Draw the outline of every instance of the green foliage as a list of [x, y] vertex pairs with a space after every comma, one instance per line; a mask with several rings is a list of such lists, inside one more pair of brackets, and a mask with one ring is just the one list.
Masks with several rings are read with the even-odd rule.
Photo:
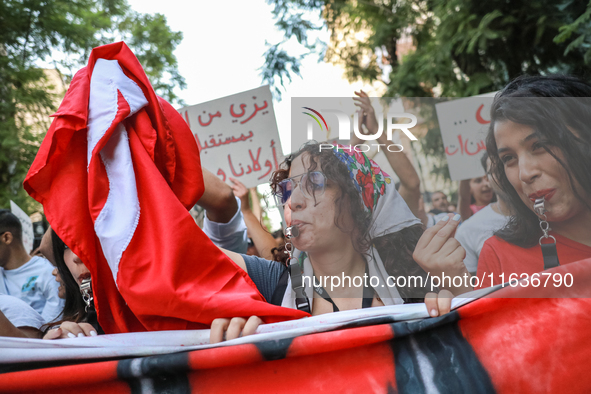
[[[349, 81], [383, 82], [387, 89], [385, 97], [464, 97], [498, 90], [516, 77], [523, 74], [565, 73], [583, 75], [591, 62], [591, 2], [587, 5], [581, 0], [561, 0], [517, 1], [495, 0], [267, 0], [275, 6], [274, 13], [278, 27], [283, 29], [288, 40], [294, 33], [309, 53], [321, 53], [326, 61], [344, 66]], [[434, 173], [449, 179], [447, 169], [442, 166], [445, 161], [443, 146], [439, 134], [434, 125], [420, 143], [422, 152], [435, 157]], [[305, 17], [311, 20], [319, 15], [330, 35], [330, 43], [310, 43], [307, 37]], [[289, 75], [290, 56], [282, 52], [283, 58], [272, 63], [272, 68], [263, 68], [268, 82], [272, 82], [273, 70], [282, 70], [284, 78]], [[404, 40], [410, 40], [413, 48], [401, 57], [397, 45]], [[297, 34], [292, 26], [292, 15], [299, 15]]]
[[173, 91], [175, 87], [182, 89], [186, 87], [185, 79], [179, 74], [176, 66], [177, 62], [173, 52], [177, 45], [181, 42], [183, 37], [181, 32], [172, 32], [166, 23], [166, 19], [162, 14], [148, 15], [132, 12], [119, 24], [118, 29], [121, 35], [121, 39], [131, 48], [142, 65], [156, 92], [169, 101], [184, 105]]
[[0, 207], [8, 207], [10, 198], [27, 211], [39, 209], [38, 204], [28, 197], [21, 184], [35, 156], [49, 124], [49, 115], [55, 111], [60, 97], [56, 97], [40, 65], [48, 64], [58, 70], [66, 83], [75, 71], [86, 63], [92, 48], [108, 43], [123, 40], [130, 46], [142, 64], [157, 93], [170, 101], [179, 101], [173, 90], [175, 87], [184, 88], [185, 82], [178, 72], [176, 59], [172, 52], [182, 39], [182, 33], [171, 31], [162, 15], [143, 15], [132, 11], [125, 0], [3, 0], [0, 4]]
[[[269, 216], [268, 210], [270, 206], [268, 198], [256, 188], [255, 188], [258, 200], [261, 207], [261, 218], [260, 222], [268, 232], [271, 232], [272, 226], [271, 220]], [[250, 195], [251, 205], [252, 203], [252, 195]]]
[[[591, 1], [589, 1], [586, 11], [570, 24], [559, 27], [560, 34], [554, 38], [554, 42], [559, 44], [565, 42], [570, 39], [573, 33], [578, 35], [578, 37], [571, 41], [567, 46], [563, 55], [568, 55], [571, 51], [583, 51], [585, 63], [590, 65], [591, 61]], [[565, 9], [573, 4], [574, 0], [564, 1], [559, 7], [561, 9]]]
[[[272, 12], [276, 20], [276, 26], [284, 32], [284, 40], [278, 43], [273, 44], [266, 42], [268, 48], [264, 55], [265, 59], [265, 63], [261, 71], [263, 83], [274, 87], [275, 96], [280, 100], [281, 98], [281, 90], [278, 85], [285, 88], [285, 80], [291, 82], [292, 78], [291, 75], [301, 76], [300, 72], [301, 62], [305, 57], [313, 53], [317, 52], [317, 47], [322, 45], [318, 43], [309, 43], [308, 34], [313, 31], [320, 30], [321, 26], [317, 26], [313, 23], [305, 18], [306, 14], [306, 10], [319, 8], [322, 4], [322, 1], [313, 0], [309, 1], [305, 0], [286, 1], [275, 1], [275, 6]], [[290, 55], [281, 47], [287, 42], [294, 37], [305, 49], [305, 54], [294, 56]]]
[[277, 81], [284, 88], [286, 79], [290, 82], [292, 81], [291, 74], [294, 74], [301, 77], [300, 70], [302, 56], [296, 57], [288, 55], [286, 51], [280, 48], [280, 44], [276, 44], [270, 46], [264, 55], [265, 59], [265, 66], [261, 74], [263, 79], [263, 83], [274, 87], [274, 92], [279, 99], [281, 96], [281, 91], [277, 85]]

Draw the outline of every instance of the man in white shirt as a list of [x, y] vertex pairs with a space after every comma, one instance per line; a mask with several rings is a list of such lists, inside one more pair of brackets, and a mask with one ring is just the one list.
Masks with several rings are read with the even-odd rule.
[[58, 284], [52, 274], [54, 267], [49, 261], [42, 257], [38, 256], [31, 258], [26, 251], [22, 242], [22, 227], [19, 219], [8, 210], [0, 210], [0, 293], [17, 297], [29, 305], [42, 316], [45, 321], [50, 322], [59, 317], [64, 307], [64, 301], [58, 297]]
[[481, 161], [484, 168], [488, 176], [490, 185], [497, 197], [497, 201], [491, 203], [473, 215], [458, 227], [455, 237], [466, 250], [466, 256], [463, 263], [472, 275], [476, 274], [479, 255], [485, 241], [492, 236], [497, 231], [505, 226], [510, 217], [510, 208], [507, 197], [493, 179], [489, 172], [490, 168], [490, 160], [486, 152]]

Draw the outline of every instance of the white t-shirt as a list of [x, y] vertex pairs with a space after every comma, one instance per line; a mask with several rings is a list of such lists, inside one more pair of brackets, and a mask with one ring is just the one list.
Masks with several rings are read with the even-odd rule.
[[204, 219], [203, 228], [204, 233], [209, 237], [216, 246], [238, 253], [246, 254], [248, 244], [247, 229], [243, 215], [240, 209], [241, 205], [241, 201], [236, 197], [238, 205], [237, 211], [231, 220], [227, 223], [219, 223], [209, 220], [206, 214]]
[[56, 318], [62, 313], [64, 306], [64, 300], [59, 298], [58, 293], [59, 285], [52, 273], [54, 267], [49, 261], [44, 258], [39, 256], [34, 256], [31, 260], [20, 267], [12, 270], [7, 270], [0, 268], [1, 277], [0, 282], [0, 294], [7, 294], [21, 299], [41, 315], [45, 321], [50, 322]]
[[464, 263], [469, 272], [474, 275], [476, 273], [479, 255], [485, 241], [492, 236], [494, 232], [504, 227], [510, 216], [505, 216], [494, 211], [491, 206], [496, 203], [492, 203], [487, 206], [476, 213], [460, 225], [456, 232], [455, 238], [459, 241], [466, 251], [466, 255]]
[[23, 301], [15, 297], [7, 295], [0, 295], [0, 309], [9, 321], [16, 327], [32, 327], [38, 329], [45, 324], [45, 322], [41, 315]]

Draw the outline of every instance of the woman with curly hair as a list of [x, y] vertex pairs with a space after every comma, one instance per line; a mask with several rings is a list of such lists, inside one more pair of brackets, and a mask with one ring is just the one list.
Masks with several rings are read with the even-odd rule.
[[[284, 205], [287, 226], [297, 227], [299, 234], [291, 240], [296, 251], [289, 269], [280, 263], [255, 257], [225, 252], [237, 265], [245, 270], [268, 302], [286, 307], [301, 309], [304, 302], [312, 315], [362, 308], [426, 301], [432, 316], [449, 309], [449, 301], [442, 301], [445, 297], [426, 298], [429, 286], [427, 282], [428, 275], [466, 276], [467, 271], [463, 263], [465, 251], [453, 237], [460, 215], [446, 216], [441, 222], [423, 233], [422, 223], [413, 215], [387, 174], [364, 154], [348, 147], [339, 146], [334, 149], [320, 149], [321, 144], [309, 143], [283, 163], [280, 169], [273, 174], [271, 188]], [[211, 343], [222, 341], [225, 331], [227, 340], [252, 333], [262, 321], [254, 316], [249, 319], [216, 319], [212, 324]], [[341, 278], [343, 282], [327, 291], [327, 278]], [[391, 278], [401, 277], [415, 277], [415, 281], [397, 282], [400, 286], [394, 286]], [[467, 286], [459, 288], [447, 287], [440, 290], [450, 290], [456, 295], [472, 289]], [[362, 284], [354, 285], [354, 278], [367, 278]], [[448, 298], [453, 295], [446, 291]]]

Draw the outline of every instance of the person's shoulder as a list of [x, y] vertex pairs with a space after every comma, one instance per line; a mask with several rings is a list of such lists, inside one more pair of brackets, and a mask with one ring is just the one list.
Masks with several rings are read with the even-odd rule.
[[268, 260], [257, 256], [243, 255], [248, 275], [254, 283], [259, 291], [265, 298], [268, 302], [271, 300], [279, 282], [281, 277], [287, 269], [284, 265], [276, 261]]
[[557, 243], [563, 245], [568, 248], [577, 250], [591, 255], [591, 247], [581, 243], [568, 238], [559, 234], [553, 232], [552, 234], [555, 238]]
[[482, 210], [472, 215], [470, 218], [469, 218], [461, 222], [461, 223], [457, 230], [457, 233], [467, 236], [472, 237], [475, 235], [474, 230], [481, 227], [482, 222], [486, 220], [486, 213], [482, 213]]
[[31, 258], [31, 260], [26, 264], [28, 264], [32, 267], [37, 267], [44, 270], [48, 270], [50, 273], [55, 267], [51, 262], [44, 257], [40, 256], [35, 256]]
[[483, 215], [490, 214], [492, 211], [494, 214], [494, 211], [492, 207], [492, 203], [491, 203], [479, 209], [472, 217], [482, 217]]
[[54, 267], [48, 260], [43, 257], [39, 256], [34, 256], [23, 264], [17, 268], [9, 270], [5, 270], [6, 274], [11, 276], [16, 277], [34, 272], [38, 273], [43, 271], [47, 271], [51, 272]]
[[515, 245], [510, 243], [495, 235], [492, 236], [486, 240], [483, 247], [486, 246], [496, 249], [500, 247], [519, 247]]
[[507, 242], [498, 237], [493, 235], [485, 241], [480, 252], [478, 260], [478, 268], [477, 273], [479, 276], [483, 272], [497, 272], [500, 268], [500, 262], [504, 260], [503, 253], [505, 249], [502, 245], [509, 245]]
[[282, 267], [285, 268], [285, 266], [277, 261], [269, 260], [263, 258], [258, 256], [242, 254], [242, 256], [247, 266], [247, 267], [253, 265], [267, 267], [278, 268]]
[[26, 302], [14, 296], [6, 295], [0, 295], [0, 310], [11, 323], [16, 327], [31, 327], [39, 329], [45, 324], [45, 321], [41, 315]]
[[484, 236], [488, 238], [496, 231], [504, 227], [509, 219], [509, 217], [504, 216], [494, 211], [490, 205], [473, 215], [460, 225], [457, 231], [459, 233], [472, 234], [469, 236]]
[[476, 212], [469, 218], [464, 222], [464, 224], [471, 223], [474, 225], [479, 222], [483, 221], [487, 221], [489, 220], [491, 216], [499, 215], [502, 216], [502, 215], [496, 213], [493, 209], [490, 204]]
[[500, 253], [498, 253], [502, 251], [509, 245], [511, 245], [497, 236], [494, 235], [484, 241], [480, 254], [479, 262], [480, 259], [494, 254], [497, 258]]
[[533, 253], [538, 253], [536, 248], [540, 248], [537, 244], [531, 247], [525, 248], [511, 243], [495, 235], [486, 240], [483, 246], [481, 253], [486, 253], [493, 250], [500, 260], [505, 261], [505, 260], [516, 261], [529, 256]]
[[8, 309], [13, 308], [24, 310], [32, 309], [30, 305], [26, 302], [15, 296], [6, 294], [0, 294], [0, 310], [5, 311]]

